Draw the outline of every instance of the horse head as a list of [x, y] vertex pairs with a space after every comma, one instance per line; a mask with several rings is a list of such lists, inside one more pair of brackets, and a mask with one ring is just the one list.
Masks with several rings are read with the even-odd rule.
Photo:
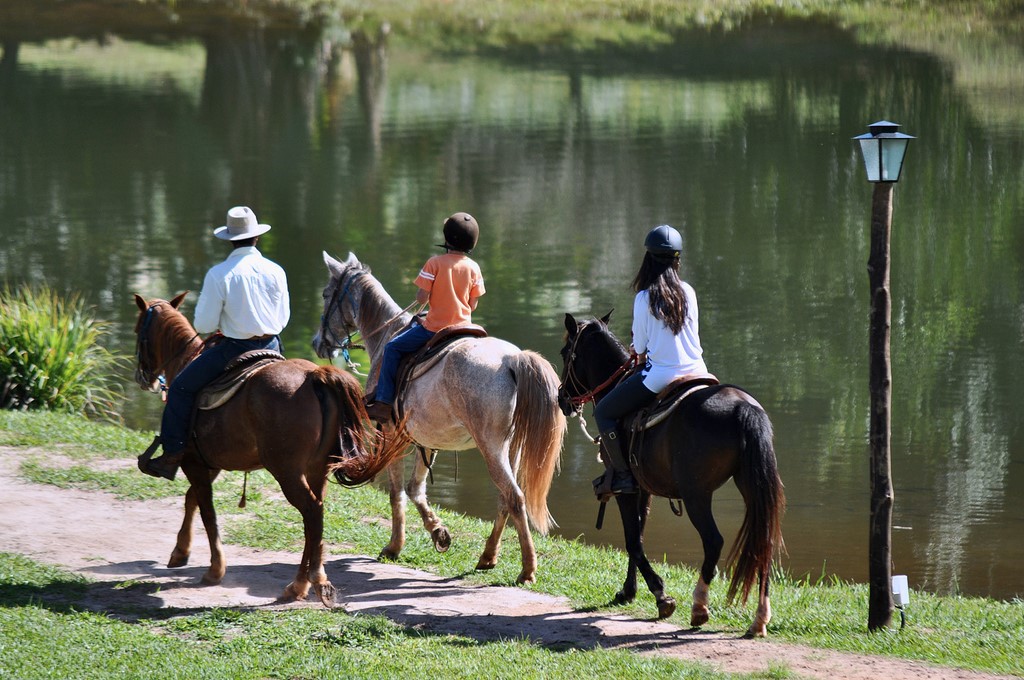
[[312, 341], [314, 352], [322, 358], [331, 358], [340, 351], [348, 362], [347, 352], [350, 347], [359, 347], [353, 343], [353, 336], [360, 335], [372, 362], [378, 361], [386, 340], [409, 321], [408, 308], [402, 309], [372, 275], [369, 267], [360, 262], [351, 251], [345, 261], [337, 260], [324, 252], [322, 256], [330, 274], [328, 282], [323, 291], [323, 309], [320, 326]]
[[147, 300], [138, 294], [134, 294], [135, 303], [139, 309], [139, 315], [136, 322], [135, 331], [137, 337], [135, 382], [145, 391], [160, 392], [160, 378], [172, 362], [180, 357], [198, 336], [178, 308], [189, 291], [184, 291], [169, 301], [157, 298]]
[[361, 263], [351, 251], [344, 262], [334, 258], [324, 251], [322, 256], [329, 273], [328, 282], [323, 290], [323, 308], [320, 327], [312, 338], [312, 346], [316, 355], [322, 358], [332, 358], [337, 351], [348, 346], [348, 340], [357, 330], [358, 299], [361, 295], [360, 291], [352, 285], [355, 280], [370, 273], [369, 267]]
[[578, 414], [584, 405], [613, 384], [624, 370], [629, 358], [629, 354], [608, 327], [611, 311], [599, 319], [576, 320], [569, 312], [565, 316], [566, 337], [564, 345], [560, 352], [564, 364], [558, 394], [558, 401], [563, 413], [568, 416]]

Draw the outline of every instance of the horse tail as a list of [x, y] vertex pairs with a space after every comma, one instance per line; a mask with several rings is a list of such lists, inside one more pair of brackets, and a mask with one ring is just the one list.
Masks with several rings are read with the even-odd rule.
[[555, 523], [548, 509], [547, 498], [555, 471], [559, 468], [561, 450], [566, 429], [566, 420], [557, 403], [558, 377], [550, 363], [536, 352], [525, 350], [511, 357], [510, 369], [516, 382], [516, 400], [512, 417], [510, 450], [516, 457], [517, 480], [526, 498], [526, 511], [531, 523], [539, 533], [546, 534]]
[[[363, 400], [361, 385], [354, 376], [333, 366], [317, 366], [311, 375], [324, 415], [324, 427], [322, 432], [321, 449], [326, 451], [329, 457], [328, 472], [334, 475], [338, 482], [346, 486], [357, 486], [372, 480], [377, 474], [397, 458], [405, 454], [410, 441], [396, 431], [389, 437], [382, 431], [371, 429], [366, 425], [369, 421]], [[344, 455], [343, 446], [346, 441], [351, 442], [357, 451], [357, 455]]]
[[773, 429], [767, 414], [758, 406], [743, 401], [737, 408], [736, 412], [741, 428], [742, 437], [740, 459], [736, 480], [745, 499], [746, 511], [739, 532], [726, 560], [726, 565], [733, 568], [727, 599], [731, 602], [739, 591], [743, 604], [747, 601], [755, 579], [759, 579], [761, 597], [765, 595], [768, 585], [774, 550], [783, 548], [781, 521], [786, 505], [783, 484], [778, 472], [773, 443]]

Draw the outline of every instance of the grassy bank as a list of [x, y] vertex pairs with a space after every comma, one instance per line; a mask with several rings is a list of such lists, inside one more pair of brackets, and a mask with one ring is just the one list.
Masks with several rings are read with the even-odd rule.
[[0, 38], [34, 42], [71, 36], [89, 38], [110, 34], [145, 40], [192, 39], [229, 18], [299, 33], [324, 23], [329, 38], [342, 40], [359, 31], [375, 37], [386, 25], [391, 41], [451, 54], [480, 54], [519, 62], [535, 60], [562, 65], [577, 61], [585, 65], [610, 57], [634, 68], [640, 63], [666, 65], [687, 57], [679, 49], [727, 34], [763, 47], [787, 42], [787, 35], [809, 29], [846, 32], [861, 44], [909, 50], [936, 56], [947, 66], [955, 83], [979, 103], [979, 118], [988, 125], [1019, 119], [1018, 90], [1024, 79], [1024, 56], [1019, 49], [1024, 31], [1024, 3], [1020, 0], [847, 1], [823, 0], [564, 0], [275, 0], [144, 0], [128, 3], [118, 0], [33, 0], [33, 11], [25, 11], [23, 0], [0, 0]]
[[[1019, 0], [951, 0], [923, 3], [913, 0], [874, 1], [792, 0], [567, 0], [560, 2], [537, 0], [349, 0], [284, 0], [285, 4], [311, 12], [313, 7], [333, 17], [340, 17], [345, 27], [374, 33], [385, 23], [397, 38], [445, 51], [570, 55], [615, 52], [631, 54], [658, 53], [688, 39], [695, 32], [723, 33], [756, 27], [771, 30], [791, 22], [813, 22], [847, 29], [862, 43], [894, 46], [930, 53], [956, 65], [957, 77], [976, 83], [1019, 82], [1020, 68], [1011, 66], [1011, 73], [1005, 73], [1006, 63], [1020, 64], [1019, 41], [1024, 31], [1024, 8]], [[1002, 64], [998, 73], [991, 73], [993, 63]]]
[[[1018, 119], [1017, 93], [1024, 78], [1024, 57], [1019, 49], [1024, 31], [1024, 4], [1019, 0], [948, 0], [923, 3], [916, 0], [894, 0], [890, 2], [815, 0], [572, 0], [557, 2], [533, 0], [330, 0], [316, 6], [340, 18], [347, 29], [362, 29], [373, 35], [385, 23], [397, 38], [440, 51], [563, 61], [612, 54], [634, 62], [640, 58], [671, 64], [676, 49], [701, 36], [745, 32], [767, 42], [785, 39], [787, 25], [809, 23], [848, 31], [859, 43], [904, 49], [934, 55], [947, 65], [957, 85], [984, 103], [987, 122]], [[285, 0], [294, 6], [308, 7], [313, 0]]]
[[[305, 25], [323, 23], [351, 32], [359, 30], [374, 36], [385, 24], [393, 38], [444, 51], [555, 54], [619, 51], [633, 55], [657, 51], [683, 40], [694, 31], [720, 33], [756, 26], [770, 28], [794, 21], [833, 25], [850, 31], [864, 43], [894, 45], [940, 54], [956, 54], [961, 58], [998, 48], [1019, 59], [1020, 36], [1024, 33], [1024, 4], [1019, 0], [892, 0], [886, 3], [875, 0], [564, 0], [253, 0], [161, 0], [82, 2], [63, 0], [33, 0], [34, 11], [25, 12], [23, 0], [0, 0], [0, 19], [14, 27], [21, 40], [34, 41], [71, 36], [89, 37], [109, 32], [130, 36], [185, 37], [232, 16], [287, 30], [300, 30]], [[67, 26], [69, 16], [77, 21], [78, 26]]]
[[650, 49], [674, 40], [690, 30], [733, 30], [754, 22], [793, 20], [814, 20], [838, 24], [863, 34], [866, 40], [899, 42], [923, 36], [955, 36], [967, 34], [999, 36], [1019, 34], [1024, 24], [1019, 0], [921, 2], [904, 0], [881, 3], [870, 0], [835, 1], [827, 0], [567, 0], [555, 3], [537, 0], [329, 0], [274, 0], [276, 4], [341, 16], [346, 26], [373, 29], [386, 21], [396, 34], [419, 41], [434, 39], [452, 49], [508, 48], [531, 45], [541, 49], [585, 49], [600, 45]]
[[[475, 668], [494, 646], [413, 633], [382, 622], [350, 621], [335, 613], [302, 612], [258, 615], [206, 612], [169, 621], [126, 624], [73, 612], [73, 602], [62, 609], [11, 599], [21, 591], [10, 584], [25, 567], [0, 565], [0, 632], [19, 643], [0, 652], [21, 658], [22, 628], [66, 630], [68, 637], [93, 635], [130, 649], [138, 635], [156, 655], [173, 652], [182, 664], [203, 664], [204, 655], [235, 654], [242, 645], [255, 645], [253, 655], [273, 656], [261, 645], [292, 644], [291, 630], [308, 629], [300, 639], [339, 652], [348, 664], [349, 639], [373, 649], [376, 637], [399, 650], [389, 656], [419, 655], [427, 659], [450, 654], [481, 674], [503, 677], [496, 669], [522, 664], [551, 663], [547, 677], [578, 677], [577, 655], [615, 675], [637, 676], [648, 661], [601, 652], [552, 653], [522, 642], [503, 644], [497, 668]], [[923, 660], [944, 665], [1015, 675], [1024, 674], [1024, 602], [998, 602], [981, 598], [943, 597], [913, 592], [906, 628], [872, 635], [866, 632], [867, 587], [835, 581], [795, 582], [781, 574], [773, 584], [774, 618], [769, 630], [772, 639], [798, 642], [822, 648]], [[182, 495], [185, 482], [169, 483], [140, 475], [132, 465], [108, 465], [109, 460], [129, 461], [148, 443], [149, 435], [66, 415], [0, 412], [0, 445], [25, 448], [21, 474], [35, 482], [84, 489], [104, 490], [123, 498], [144, 499]], [[535, 590], [568, 597], [576, 609], [608, 609], [608, 601], [621, 584], [626, 559], [621, 552], [554, 538], [537, 539], [540, 567]], [[280, 497], [273, 480], [262, 473], [250, 476], [247, 509], [235, 508], [243, 484], [240, 473], [225, 473], [215, 486], [222, 527], [228, 542], [269, 549], [300, 549], [296, 513]], [[516, 542], [507, 538], [499, 568], [477, 574], [473, 568], [491, 524], [450, 512], [442, 513], [454, 539], [451, 551], [442, 555], [435, 553], [425, 532], [412, 528], [402, 564], [490, 585], [512, 585], [520, 567]], [[376, 555], [387, 539], [388, 501], [377, 488], [333, 489], [329, 493], [325, 538], [331, 554], [350, 553]], [[740, 634], [750, 622], [753, 609], [724, 604], [725, 583], [717, 582], [712, 589], [712, 629]], [[695, 571], [681, 566], [659, 565], [669, 590], [684, 606], [695, 581]], [[644, 619], [654, 615], [653, 598], [645, 592], [622, 612]], [[273, 673], [258, 664], [250, 676], [319, 674], [301, 665]], [[44, 590], [73, 588], [65, 575], [52, 575]], [[698, 672], [658, 666], [642, 672], [658, 676]], [[207, 635], [214, 639], [197, 649], [179, 642]], [[687, 626], [688, 608], [681, 605], [672, 622]], [[439, 672], [430, 661], [414, 672], [420, 675]], [[252, 632], [241, 639], [229, 632], [237, 628]]]

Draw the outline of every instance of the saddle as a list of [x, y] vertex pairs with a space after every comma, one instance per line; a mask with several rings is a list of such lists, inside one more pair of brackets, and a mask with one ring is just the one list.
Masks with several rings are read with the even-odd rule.
[[482, 326], [474, 324], [457, 326], [450, 326], [440, 330], [420, 349], [403, 357], [399, 364], [396, 382], [396, 399], [395, 406], [396, 416], [400, 422], [404, 414], [402, 405], [407, 388], [412, 381], [421, 376], [434, 366], [454, 344], [463, 339], [487, 337], [487, 332]]
[[[624, 418], [620, 423], [620, 435], [628, 437], [628, 462], [635, 474], [642, 451], [645, 431], [664, 421], [689, 397], [698, 391], [710, 386], [720, 384], [718, 379], [710, 373], [691, 373], [676, 379], [662, 390], [651, 404]], [[598, 530], [603, 522], [604, 503], [610, 498], [611, 470], [609, 461], [605, 460], [602, 451], [602, 459], [606, 467], [606, 473], [593, 480], [595, 494], [602, 503], [599, 511]]]
[[654, 401], [648, 406], [639, 410], [629, 422], [629, 432], [636, 432], [648, 429], [658, 424], [667, 418], [689, 396], [698, 390], [721, 383], [715, 375], [708, 373], [695, 373], [685, 375], [673, 381], [659, 392]]
[[682, 376], [663, 388], [652, 403], [626, 418], [622, 424], [629, 437], [629, 452], [630, 464], [635, 466], [643, 444], [643, 433], [667, 419], [689, 397], [700, 390], [721, 383], [715, 375], [708, 373], [694, 373]]
[[283, 355], [273, 350], [259, 349], [246, 352], [233, 359], [226, 365], [222, 374], [201, 390], [197, 396], [196, 405], [196, 410], [211, 410], [223, 405], [235, 395], [248, 379], [270, 364], [285, 360]]

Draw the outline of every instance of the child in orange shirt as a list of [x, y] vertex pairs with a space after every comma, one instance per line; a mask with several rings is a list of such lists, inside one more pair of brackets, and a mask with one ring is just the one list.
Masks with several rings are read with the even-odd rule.
[[393, 405], [398, 367], [402, 356], [420, 349], [439, 331], [446, 327], [470, 324], [472, 311], [476, 309], [479, 297], [485, 293], [484, 281], [478, 264], [468, 256], [478, 242], [479, 228], [475, 219], [467, 213], [459, 212], [447, 218], [443, 224], [445, 254], [431, 257], [424, 265], [415, 281], [417, 288], [417, 302], [430, 305], [422, 324], [417, 322], [390, 340], [385, 347], [374, 401], [367, 410], [371, 419], [384, 423], [393, 422]]

